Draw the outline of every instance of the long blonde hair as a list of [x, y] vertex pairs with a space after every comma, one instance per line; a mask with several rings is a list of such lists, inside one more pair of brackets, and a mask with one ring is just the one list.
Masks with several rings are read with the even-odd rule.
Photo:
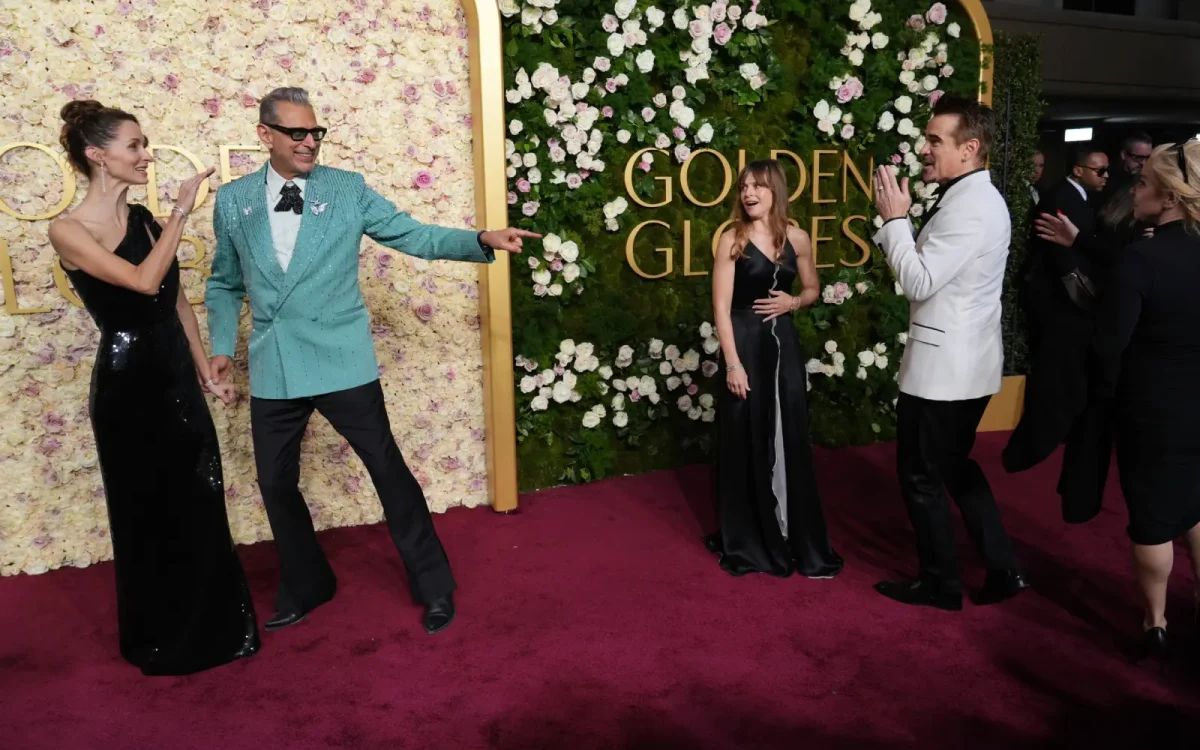
[[[1147, 176], [1162, 190], [1177, 196], [1187, 230], [1194, 235], [1200, 235], [1200, 141], [1193, 140], [1182, 144], [1164, 145], [1155, 149], [1143, 168], [1143, 174]], [[1181, 161], [1186, 164], [1186, 180], [1181, 167]]]
[[736, 260], [744, 255], [746, 247], [749, 242], [749, 226], [752, 221], [746, 211], [741, 198], [741, 192], [748, 178], [753, 178], [758, 185], [767, 187], [772, 192], [773, 200], [767, 222], [775, 249], [783, 247], [787, 239], [788, 219], [787, 211], [789, 194], [786, 178], [780, 164], [776, 159], [757, 161], [750, 163], [740, 173], [737, 182], [737, 191], [731, 217], [733, 223], [734, 241], [730, 256]]

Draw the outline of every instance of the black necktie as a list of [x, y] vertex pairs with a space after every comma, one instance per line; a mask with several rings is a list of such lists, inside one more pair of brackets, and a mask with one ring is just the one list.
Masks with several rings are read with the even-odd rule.
[[303, 199], [301, 193], [300, 188], [292, 182], [287, 182], [281, 191], [281, 199], [274, 209], [277, 212], [293, 211], [296, 215], [302, 213], [303, 207]]

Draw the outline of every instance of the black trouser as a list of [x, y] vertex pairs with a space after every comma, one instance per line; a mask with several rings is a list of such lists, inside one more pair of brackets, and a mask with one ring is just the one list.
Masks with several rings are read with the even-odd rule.
[[898, 430], [897, 464], [901, 489], [916, 536], [922, 577], [949, 593], [961, 591], [960, 566], [947, 493], [958, 505], [968, 531], [989, 570], [1011, 570], [1016, 568], [1012, 547], [987, 480], [978, 464], [969, 457], [975, 441], [976, 430], [991, 397], [962, 401], [937, 402], [901, 393], [897, 404]]
[[331, 599], [336, 589], [336, 578], [316, 537], [310, 513], [298, 486], [301, 441], [312, 412], [318, 410], [350, 445], [365, 465], [380, 498], [388, 528], [406, 568], [414, 598], [424, 603], [451, 593], [456, 585], [444, 550], [437, 535], [421, 487], [405, 463], [392, 434], [379, 381], [350, 389], [301, 399], [251, 399], [251, 421], [257, 471], [264, 502], [280, 558], [281, 578], [276, 598], [277, 610], [305, 612]]

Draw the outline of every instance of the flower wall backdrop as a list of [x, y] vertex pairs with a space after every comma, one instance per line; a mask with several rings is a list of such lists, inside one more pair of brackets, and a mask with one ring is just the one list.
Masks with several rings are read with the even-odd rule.
[[816, 306], [796, 315], [808, 361], [813, 438], [828, 446], [893, 438], [896, 375], [907, 329], [907, 304], [878, 250], [870, 246], [873, 214], [867, 192], [871, 165], [889, 162], [914, 179], [916, 223], [936, 198], [936, 187], [919, 183], [921, 135], [932, 105], [945, 92], [977, 96], [981, 50], [973, 25], [958, 4], [915, 0], [500, 0], [505, 20], [510, 222], [549, 234], [512, 276], [522, 490], [702, 461], [708, 450], [713, 401], [725, 385], [711, 323], [711, 248], [736, 198], [715, 155], [721, 153], [735, 176], [741, 150], [747, 162], [786, 150], [805, 163], [803, 174], [788, 154], [781, 157], [791, 185], [806, 184], [789, 211], [802, 228], [817, 235], [823, 296]]
[[[323, 148], [323, 164], [363, 172], [371, 185], [422, 221], [466, 228], [474, 225], [467, 31], [459, 3], [446, 0], [386, 0], [306, 3], [274, 0], [220, 4], [134, 0], [99, 3], [0, 0], [0, 145], [34, 141], [58, 153], [59, 109], [71, 98], [92, 98], [136, 113], [152, 143], [187, 149], [207, 166], [219, 164], [219, 146], [254, 144], [258, 97], [281, 84], [307, 87], [330, 134]], [[84, 565], [110, 557], [106, 511], [87, 410], [89, 379], [97, 334], [87, 313], [69, 303], [55, 283], [46, 221], [23, 221], [0, 213], [0, 243], [7, 245], [15, 283], [15, 303], [22, 308], [51, 308], [43, 314], [12, 315], [0, 308], [0, 393], [6, 401], [0, 425], [0, 573], [38, 572], [62, 565]], [[361, 255], [361, 276], [373, 326], [391, 421], [402, 449], [435, 510], [487, 503], [476, 265], [421, 262], [367, 242]], [[379, 502], [359, 460], [322, 418], [314, 417], [305, 444], [301, 485], [319, 528], [380, 521]], [[247, 396], [230, 408], [210, 402], [222, 444], [230, 521], [236, 541], [250, 542], [270, 537], [253, 469]], [[63, 174], [46, 154], [22, 147], [0, 156], [0, 199], [22, 215], [45, 213], [63, 198]], [[160, 149], [157, 172], [162, 207], [168, 211], [179, 181], [195, 171], [185, 157]], [[189, 220], [188, 231], [212, 255], [211, 195]], [[235, 177], [257, 168], [264, 154], [234, 150], [228, 159]], [[184, 273], [191, 298], [202, 297], [202, 271]], [[246, 317], [239, 356], [245, 386]], [[76, 202], [87, 186], [80, 178]], [[186, 244], [180, 257], [194, 257]]]

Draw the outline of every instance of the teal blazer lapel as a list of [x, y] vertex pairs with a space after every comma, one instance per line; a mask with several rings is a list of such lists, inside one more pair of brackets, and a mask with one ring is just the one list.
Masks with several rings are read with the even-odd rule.
[[253, 259], [274, 286], [279, 287], [284, 281], [284, 273], [276, 257], [270, 225], [269, 211], [274, 207], [267, 205], [266, 194], [266, 167], [264, 166], [245, 180], [247, 194], [237, 202], [237, 209], [244, 215], [237, 220], [244, 232], [246, 241]]
[[283, 280], [283, 285], [279, 295], [280, 305], [294, 288], [316, 256], [320, 254], [324, 239], [331, 225], [335, 220], [329, 211], [333, 196], [326, 193], [323, 177], [323, 168], [318, 166], [314, 169], [305, 186], [304, 211], [299, 232], [291, 261]]

